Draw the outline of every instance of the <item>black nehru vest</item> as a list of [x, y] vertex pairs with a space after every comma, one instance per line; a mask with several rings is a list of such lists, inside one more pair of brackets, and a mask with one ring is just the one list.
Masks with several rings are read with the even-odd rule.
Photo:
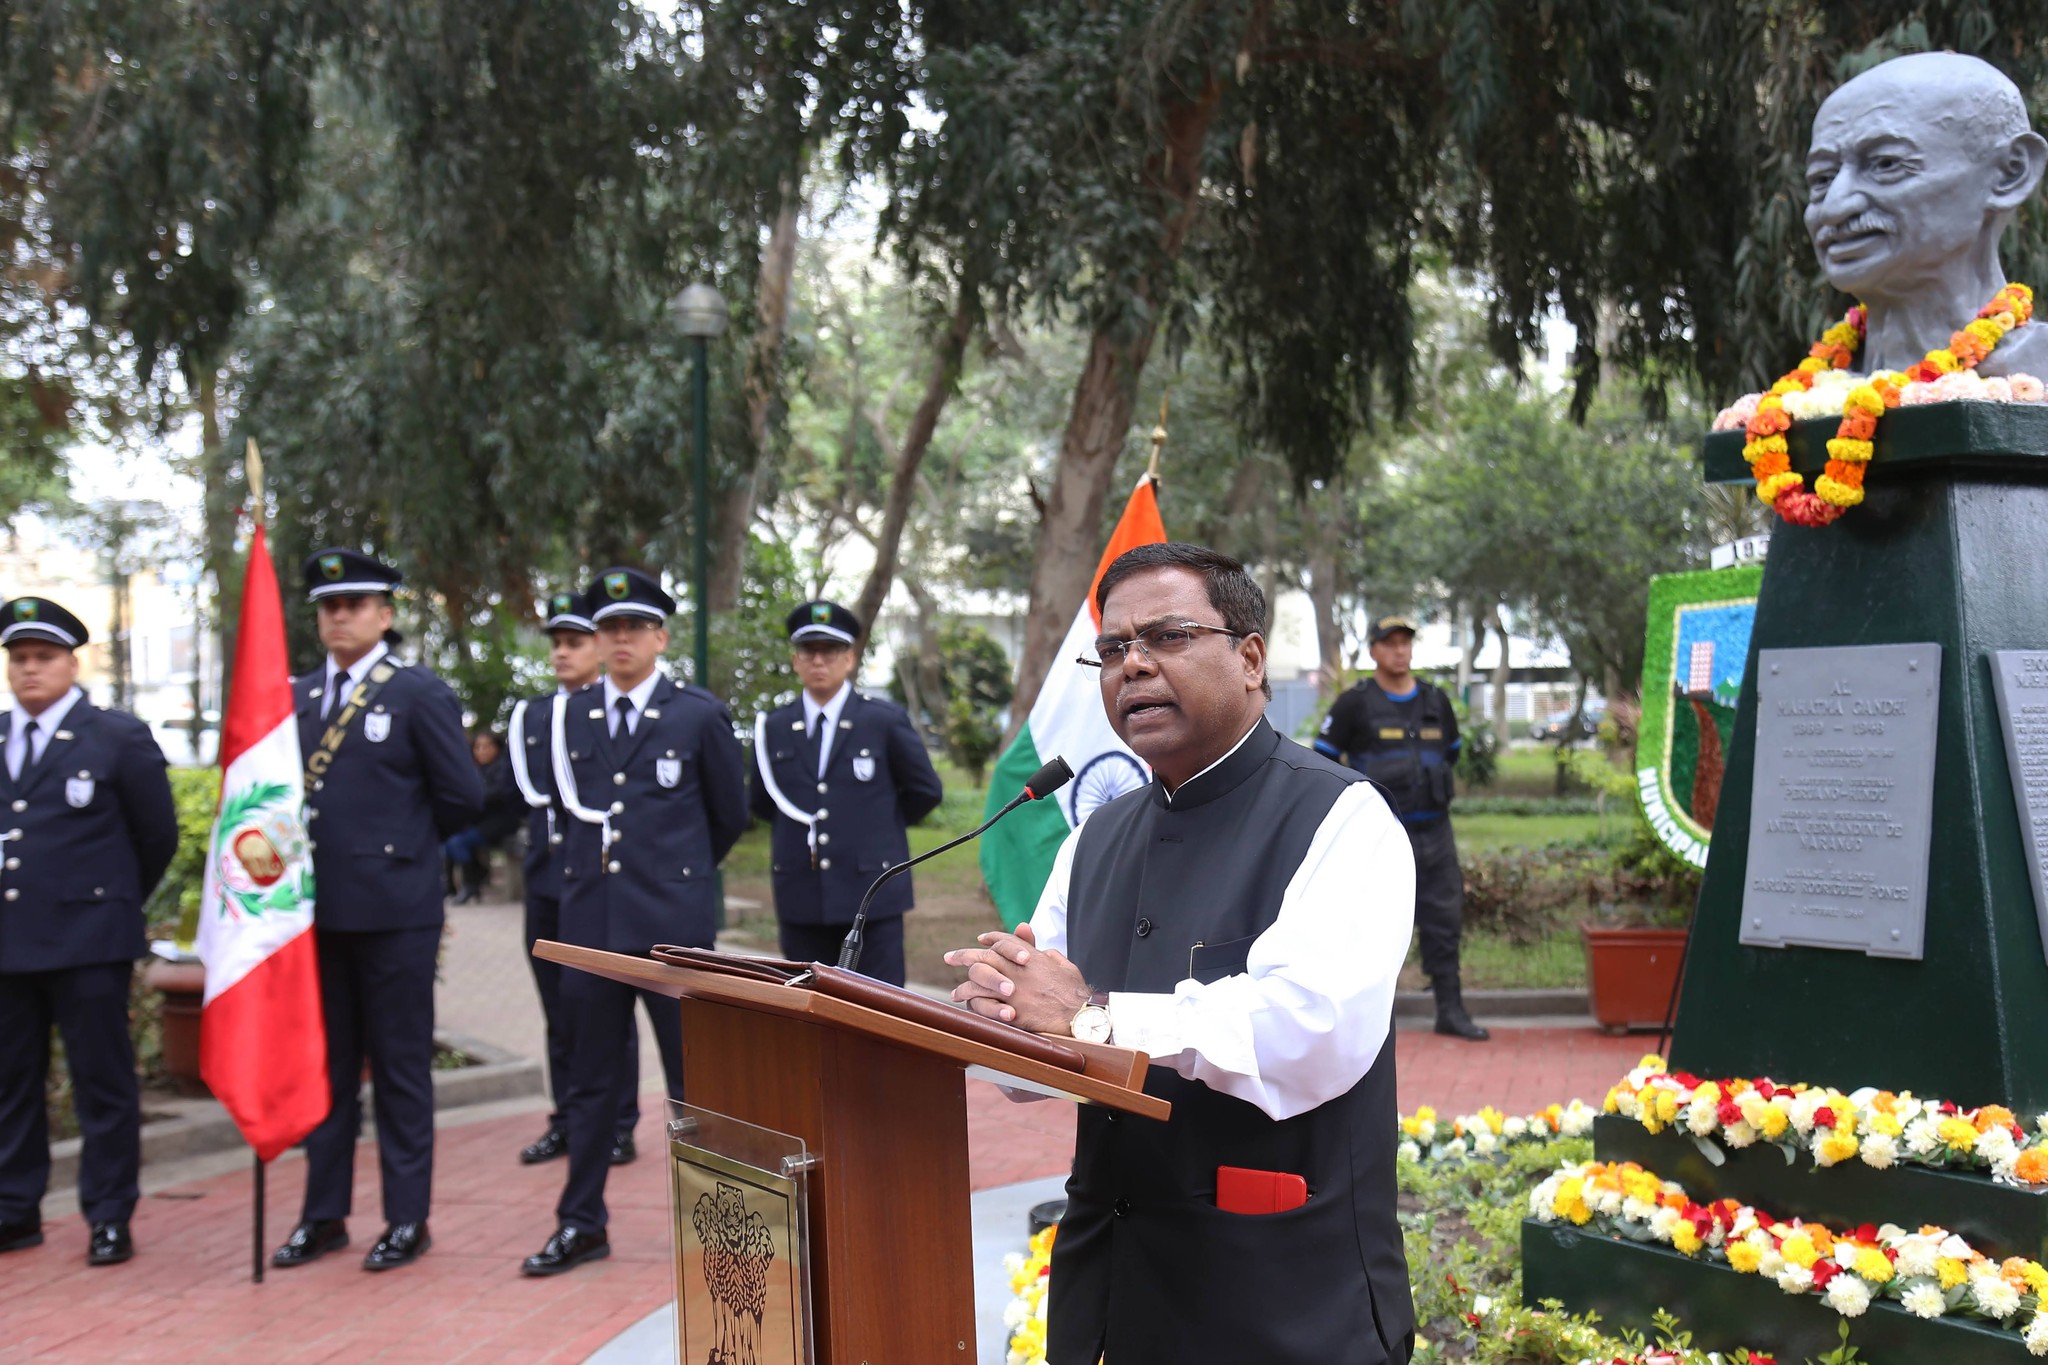
[[[1144, 1088], [1175, 1106], [1165, 1124], [1083, 1106], [1067, 1211], [1055, 1242], [1049, 1305], [1048, 1365], [1136, 1365], [1228, 1360], [1277, 1365], [1374, 1365], [1407, 1362], [1413, 1343], [1413, 1311], [1396, 1208], [1397, 1113], [1392, 1033], [1371, 1069], [1349, 1092], [1285, 1121], [1154, 1064]], [[1244, 971], [1251, 942], [1277, 918], [1283, 894], [1333, 803], [1359, 775], [1282, 738], [1263, 721], [1223, 763], [1184, 784], [1170, 804], [1158, 782], [1095, 810], [1078, 836], [1068, 897], [1068, 952], [1096, 990], [1169, 993], [1189, 975], [1206, 982]], [[1216, 1168], [1225, 1165], [1302, 1174], [1311, 1193], [1302, 1208], [1269, 1216], [1227, 1213], [1215, 1208]]]

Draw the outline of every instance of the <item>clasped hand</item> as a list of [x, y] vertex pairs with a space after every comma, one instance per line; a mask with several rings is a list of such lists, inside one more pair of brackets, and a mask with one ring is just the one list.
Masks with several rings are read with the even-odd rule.
[[953, 990], [951, 998], [982, 1015], [1041, 1033], [1070, 1034], [1073, 1017], [1090, 1000], [1090, 990], [1079, 968], [1060, 951], [1038, 949], [1031, 927], [1024, 923], [1014, 934], [994, 931], [977, 936], [982, 948], [950, 950], [943, 959], [950, 965], [967, 968], [968, 979]]

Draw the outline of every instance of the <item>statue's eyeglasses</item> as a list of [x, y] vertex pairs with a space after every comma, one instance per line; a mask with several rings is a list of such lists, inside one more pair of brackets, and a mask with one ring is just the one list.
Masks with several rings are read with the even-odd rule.
[[1222, 627], [1190, 621], [1157, 623], [1127, 640], [1106, 636], [1098, 637], [1094, 644], [1097, 657], [1080, 656], [1075, 660], [1078, 664], [1093, 668], [1116, 667], [1123, 664], [1130, 649], [1134, 647], [1146, 658], [1152, 660], [1184, 654], [1196, 640], [1198, 632], [1216, 633], [1237, 640], [1247, 638], [1244, 634]]

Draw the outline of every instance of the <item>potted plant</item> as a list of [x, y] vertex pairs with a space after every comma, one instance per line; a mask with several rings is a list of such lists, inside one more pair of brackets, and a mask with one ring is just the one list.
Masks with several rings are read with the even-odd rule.
[[1661, 1028], [1669, 1018], [1678, 985], [1700, 879], [1699, 871], [1667, 851], [1639, 815], [1628, 840], [1615, 854], [1610, 899], [1601, 899], [1594, 919], [1580, 926], [1586, 953], [1589, 1002], [1595, 1021], [1606, 1031], [1617, 1033], [1633, 1028]]

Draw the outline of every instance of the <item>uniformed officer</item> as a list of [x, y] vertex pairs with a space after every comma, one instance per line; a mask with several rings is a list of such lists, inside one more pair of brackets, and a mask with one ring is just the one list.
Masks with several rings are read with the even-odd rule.
[[1422, 965], [1437, 1000], [1435, 1032], [1482, 1042], [1490, 1032], [1471, 1019], [1462, 1001], [1459, 955], [1462, 926], [1463, 880], [1449, 814], [1454, 791], [1453, 770], [1462, 742], [1452, 701], [1442, 689], [1415, 677], [1411, 670], [1415, 623], [1393, 614], [1376, 619], [1369, 630], [1369, 649], [1376, 671], [1336, 698], [1314, 744], [1319, 752], [1348, 763], [1378, 785], [1399, 816], [1409, 836], [1416, 864], [1415, 922], [1420, 941]]
[[[853, 688], [861, 623], [848, 609], [827, 600], [799, 605], [787, 618], [792, 665], [804, 688], [797, 701], [757, 718], [750, 795], [752, 811], [772, 824], [772, 877], [782, 956], [799, 962], [834, 962], [868, 885], [886, 869], [908, 858], [907, 828], [938, 806], [943, 794], [941, 782], [908, 714], [894, 703]], [[900, 986], [905, 982], [903, 918], [915, 903], [909, 874], [886, 885], [869, 911], [859, 968], [869, 975]]]
[[[602, 660], [590, 607], [581, 594], [564, 592], [551, 596], [545, 621], [556, 691], [517, 702], [512, 714], [507, 742], [516, 784], [530, 811], [524, 863], [525, 901], [524, 938], [543, 1010], [552, 1110], [545, 1134], [520, 1152], [522, 1164], [534, 1164], [566, 1155], [566, 1112], [570, 1075], [568, 1032], [559, 1001], [562, 966], [530, 953], [535, 941], [559, 939], [561, 880], [559, 854], [568, 817], [555, 798], [549, 749], [553, 709], [559, 699], [598, 681]], [[634, 1159], [633, 1130], [638, 1120], [638, 1033], [627, 1031], [625, 1068], [629, 1082], [622, 1090], [612, 1164], [623, 1164]]]
[[40, 1205], [51, 1171], [44, 1099], [51, 1025], [61, 1031], [83, 1140], [78, 1176], [80, 1210], [90, 1229], [88, 1264], [122, 1263], [134, 1255], [129, 1223], [138, 1195], [140, 1108], [128, 1017], [131, 973], [145, 950], [143, 904], [166, 870], [179, 838], [164, 757], [146, 725], [124, 712], [96, 708], [77, 685], [77, 648], [87, 642], [87, 629], [70, 611], [42, 597], [20, 597], [0, 606], [12, 710], [0, 713], [5, 759], [0, 778], [0, 960], [0, 1253], [42, 1244]]
[[[557, 800], [571, 818], [562, 849], [561, 941], [620, 953], [643, 954], [656, 944], [712, 947], [719, 913], [715, 869], [748, 824], [742, 752], [725, 704], [704, 688], [676, 685], [656, 666], [669, 640], [666, 622], [676, 603], [654, 578], [634, 568], [613, 568], [602, 573], [587, 594], [607, 669], [604, 681], [559, 701], [550, 727]], [[558, 1207], [558, 1230], [521, 1267], [527, 1275], [554, 1275], [609, 1254], [603, 1194], [613, 1139], [635, 997], [643, 999], [659, 1048], [670, 1097], [682, 1096], [681, 1018], [675, 1000], [585, 972], [569, 971], [561, 979], [561, 1005], [569, 1021], [572, 1081], [566, 1110], [570, 1169]]]
[[440, 678], [391, 656], [392, 591], [402, 582], [398, 570], [355, 551], [336, 548], [314, 554], [304, 562], [304, 577], [327, 658], [322, 666], [294, 682], [316, 882], [315, 930], [333, 1102], [330, 1114], [306, 1139], [307, 1183], [301, 1222], [272, 1259], [277, 1267], [299, 1266], [346, 1245], [360, 1109], [359, 1080], [366, 1057], [372, 1077], [386, 1230], [365, 1257], [364, 1268], [381, 1271], [410, 1263], [427, 1249], [433, 1137], [434, 971], [443, 922], [440, 842], [480, 816], [484, 793], [454, 694]]

